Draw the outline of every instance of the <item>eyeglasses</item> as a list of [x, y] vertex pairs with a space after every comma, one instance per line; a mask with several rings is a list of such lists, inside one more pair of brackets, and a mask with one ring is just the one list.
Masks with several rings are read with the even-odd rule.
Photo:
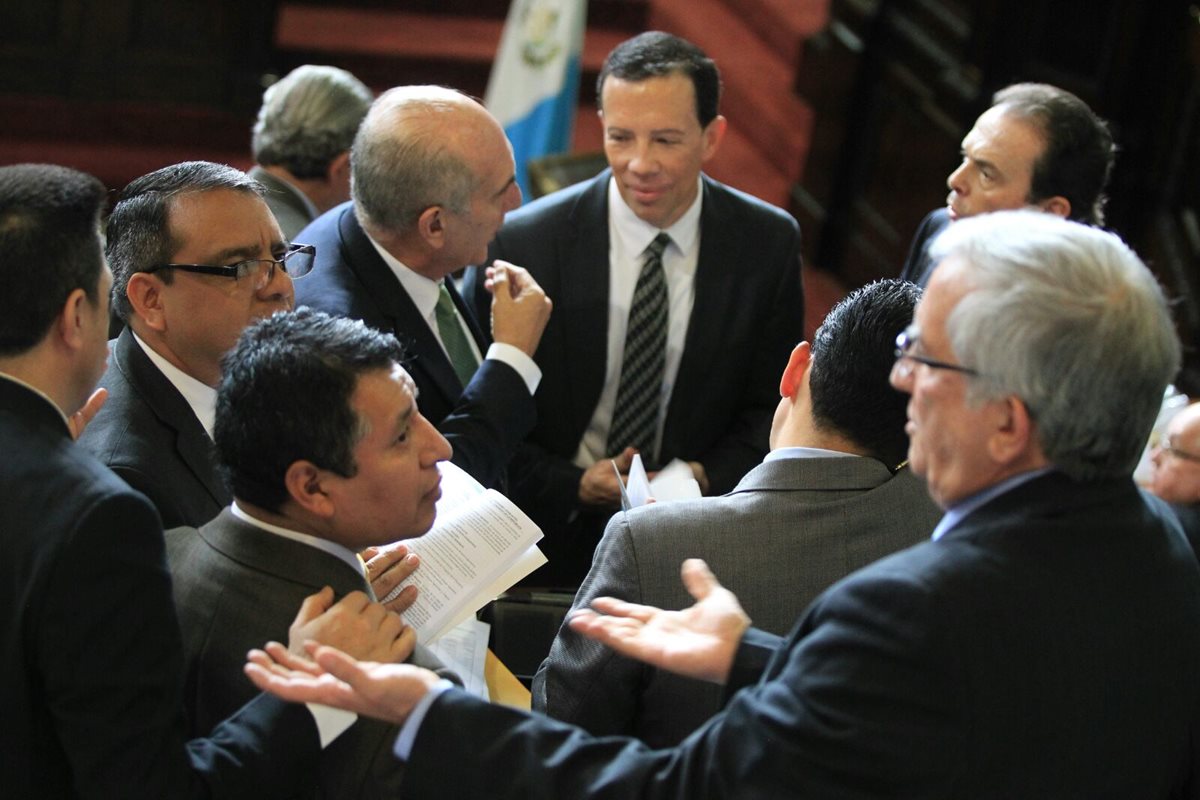
[[893, 368], [897, 377], [906, 378], [910, 376], [914, 369], [914, 364], [922, 364], [932, 369], [942, 369], [961, 373], [972, 376], [978, 376], [979, 372], [973, 368], [941, 361], [913, 353], [919, 342], [919, 330], [915, 325], [911, 325], [897, 336], [895, 351], [896, 362]]
[[1182, 450], [1174, 446], [1170, 437], [1165, 431], [1157, 437], [1156, 443], [1159, 449], [1180, 459], [1200, 463], [1200, 455]]
[[316, 250], [314, 245], [293, 244], [277, 259], [249, 259], [229, 265], [207, 265], [170, 263], [152, 266], [144, 272], [151, 273], [165, 269], [173, 269], [195, 273], [228, 277], [239, 281], [243, 279], [253, 277], [255, 291], [260, 290], [272, 281], [277, 267], [293, 278], [299, 278], [309, 273], [313, 266]]

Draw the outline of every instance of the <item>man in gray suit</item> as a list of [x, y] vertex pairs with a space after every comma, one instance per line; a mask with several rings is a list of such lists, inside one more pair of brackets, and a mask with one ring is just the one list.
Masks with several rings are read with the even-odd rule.
[[256, 166], [248, 173], [266, 188], [265, 199], [286, 237], [290, 240], [319, 215], [350, 198], [350, 151], [355, 135], [373, 100], [372, 91], [348, 71], [334, 67], [305, 64], [298, 67], [266, 89], [253, 131], [252, 145]]
[[[692, 602], [678, 579], [680, 562], [692, 556], [705, 559], [737, 595], [759, 628], [784, 635], [804, 608], [828, 586], [858, 568], [928, 537], [941, 514], [919, 481], [905, 467], [905, 397], [888, 385], [896, 337], [911, 321], [920, 288], [891, 279], [856, 290], [831, 311], [811, 342], [795, 346], [780, 382], [781, 397], [771, 429], [771, 453], [726, 496], [648, 506], [612, 517], [573, 608], [589, 608], [596, 597], [609, 596], [664, 608], [685, 608]], [[722, 687], [685, 678], [618, 655], [564, 625], [534, 681], [533, 707], [598, 734], [631, 734], [653, 747], [674, 746], [721, 708]]]
[[[424, 534], [433, 523], [440, 480], [437, 463], [450, 457], [450, 445], [418, 411], [413, 382], [399, 364], [404, 355], [396, 339], [355, 322], [305, 309], [276, 315], [250, 327], [224, 361], [214, 431], [218, 465], [235, 498], [233, 505], [198, 530], [182, 528], [167, 532], [168, 554], [187, 659], [185, 698], [191, 724], [198, 730], [226, 716], [255, 693], [241, 671], [247, 649], [286, 636], [293, 611], [305, 597], [320, 590], [369, 602], [368, 574], [376, 561], [364, 566], [355, 553], [365, 548]], [[401, 771], [389, 752], [396, 730], [384, 723], [360, 719], [322, 753], [319, 774], [322, 794], [331, 797], [392, 797]], [[399, 635], [396, 646], [376, 659], [441, 667], [435, 656], [415, 646], [415, 635], [409, 628]], [[400, 628], [398, 617], [381, 622]]]

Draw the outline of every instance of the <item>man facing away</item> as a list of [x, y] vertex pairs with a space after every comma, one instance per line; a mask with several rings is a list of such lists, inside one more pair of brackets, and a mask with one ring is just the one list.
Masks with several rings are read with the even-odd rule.
[[350, 148], [357, 130], [373, 100], [373, 92], [349, 72], [335, 67], [306, 64], [296, 68], [266, 89], [253, 131], [252, 148], [256, 165], [248, 174], [266, 188], [265, 199], [286, 237], [290, 240], [320, 214], [350, 198]]
[[327, 648], [311, 648], [325, 676], [273, 646], [274, 655], [298, 669], [267, 670], [271, 658], [257, 652], [247, 672], [291, 700], [320, 699], [406, 723], [395, 752], [407, 761], [404, 791], [411, 798], [458, 797], [930, 797], [1198, 797], [1200, 788], [1200, 567], [1170, 514], [1140, 493], [1130, 477], [1181, 354], [1163, 293], [1146, 267], [1113, 235], [1050, 215], [1024, 211], [990, 214], [955, 223], [934, 248], [939, 265], [898, 348], [893, 384], [908, 394], [909, 463], [946, 511], [931, 540], [877, 562], [839, 582], [818, 598], [784, 640], [757, 630], [700, 561], [687, 561], [682, 574], [697, 604], [680, 613], [598, 598], [595, 607], [611, 615], [578, 614], [570, 624], [623, 652], [687, 675], [724, 683], [733, 694], [724, 710], [675, 749], [651, 750], [632, 740], [587, 737], [577, 728], [481, 703], [424, 671], [397, 665], [362, 665]]
[[[595, 178], [536, 201], [510, 215], [488, 256], [522, 264], [554, 299], [557, 308], [535, 357], [545, 376], [538, 394], [538, 423], [512, 469], [511, 497], [547, 531], [543, 545], [551, 562], [529, 580], [575, 588], [589, 568], [593, 550], [620, 497], [612, 461], [625, 473], [636, 451], [651, 470], [678, 458], [689, 464], [705, 495], [726, 493], [765, 455], [779, 368], [803, 333], [799, 226], [785, 212], [710, 179], [701, 169], [717, 153], [727, 126], [719, 112], [720, 78], [716, 64], [692, 43], [664, 32], [648, 32], [621, 43], [610, 53], [597, 81], [599, 116], [609, 168]], [[474, 269], [466, 279], [480, 315], [485, 316], [484, 270]]]
[[[0, 168], [0, 446], [6, 454], [0, 466], [0, 489], [4, 510], [0, 533], [0, 593], [7, 611], [0, 625], [0, 704], [5, 722], [0, 737], [0, 765], [6, 792], [15, 797], [197, 797], [288, 796], [309, 783], [320, 742], [312, 714], [302, 707], [283, 707], [267, 696], [254, 699], [224, 720], [214, 719], [210, 735], [187, 742], [182, 704], [182, 651], [159, 519], [152, 505], [71, 440], [95, 406], [77, 414], [105, 367], [110, 272], [103, 258], [97, 226], [106, 191], [96, 178], [58, 166], [19, 165]], [[327, 598], [310, 598], [292, 625], [298, 643], [313, 636], [367, 653], [389, 645], [397, 633], [380, 625], [389, 616], [379, 608], [340, 603], [319, 616], [330, 604]]]
[[262, 197], [262, 186], [237, 169], [207, 162], [188, 162], [159, 169], [131, 182], [120, 194], [107, 223], [107, 254], [114, 272], [112, 305], [126, 326], [112, 345], [112, 360], [100, 383], [109, 393], [109, 401], [81, 438], [81, 444], [154, 503], [166, 527], [203, 524], [217, 515], [231, 500], [212, 459], [212, 428], [221, 360], [250, 321], [293, 307], [292, 274], [304, 274], [312, 265], [312, 250], [290, 246]]
[[962, 162], [947, 178], [949, 193], [946, 206], [927, 215], [917, 230], [900, 277], [924, 286], [935, 263], [928, 252], [933, 239], [955, 220], [993, 211], [1032, 208], [1095, 226], [1103, 225], [1105, 193], [1116, 151], [1108, 125], [1074, 94], [1048, 84], [1020, 83], [1001, 90], [993, 96], [993, 105], [979, 117], [962, 142]]
[[[888, 384], [896, 338], [909, 324], [921, 290], [913, 284], [891, 279], [856, 290], [832, 309], [812, 341], [796, 345], [780, 380], [780, 397], [771, 432], [771, 453], [726, 496], [652, 505], [613, 516], [573, 608], [588, 608], [596, 597], [607, 596], [664, 608], [684, 608], [690, 601], [678, 578], [679, 565], [685, 558], [703, 558], [737, 596], [757, 627], [782, 636], [813, 599], [835, 581], [881, 557], [928, 538], [940, 515], [922, 485], [906, 468], [905, 397]], [[533, 683], [533, 708], [597, 734], [629, 734], [656, 748], [676, 745], [721, 708], [721, 687], [684, 678], [620, 656], [564, 625]]]
[[[240, 669], [249, 648], [285, 635], [295, 607], [307, 596], [329, 586], [336, 598], [357, 594], [364, 605], [371, 591], [359, 550], [424, 534], [432, 524], [439, 491], [438, 462], [450, 458], [450, 446], [418, 410], [414, 384], [400, 365], [404, 353], [394, 338], [357, 322], [305, 309], [279, 314], [250, 326], [224, 361], [214, 429], [218, 464], [235, 498], [232, 506], [198, 530], [183, 528], [167, 532], [167, 549], [183, 636], [187, 668], [185, 700], [192, 726], [202, 731], [244, 703], [254, 691]], [[321, 754], [319, 784], [323, 797], [392, 797], [402, 769], [389, 750], [396, 729], [365, 718], [355, 723]], [[441, 661], [418, 645], [414, 653], [415, 635], [392, 615], [399, 637], [377, 660], [405, 661], [438, 670]]]
[[358, 132], [351, 153], [353, 201], [329, 210], [299, 235], [318, 249], [313, 273], [298, 288], [298, 302], [332, 314], [363, 320], [372, 327], [396, 335], [410, 356], [408, 365], [425, 413], [452, 444], [455, 463], [487, 486], [503, 485], [511, 457], [537, 419], [533, 398], [542, 374], [531, 358], [550, 314], [551, 302], [524, 270], [508, 264], [496, 268], [487, 284], [493, 291], [492, 341], [462, 300], [449, 277], [468, 264], [481, 262], [506, 213], [520, 203], [511, 148], [500, 126], [482, 106], [459, 92], [431, 85], [394, 88], [377, 98]]

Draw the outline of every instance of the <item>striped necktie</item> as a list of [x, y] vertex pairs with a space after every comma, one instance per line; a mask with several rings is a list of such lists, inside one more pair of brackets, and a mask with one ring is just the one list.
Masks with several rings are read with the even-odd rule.
[[629, 445], [637, 448], [645, 460], [652, 461], [657, 430], [665, 362], [669, 306], [662, 254], [671, 240], [668, 234], [661, 232], [645, 250], [645, 260], [636, 285], [627, 326], [619, 386], [607, 443], [608, 455], [616, 455]]

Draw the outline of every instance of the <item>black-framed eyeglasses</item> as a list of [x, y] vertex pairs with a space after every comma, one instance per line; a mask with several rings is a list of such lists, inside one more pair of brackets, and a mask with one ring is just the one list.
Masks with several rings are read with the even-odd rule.
[[1171, 438], [1166, 432], [1162, 432], [1158, 437], [1156, 443], [1159, 449], [1183, 460], [1200, 463], [1200, 454], [1197, 454], [1182, 450], [1174, 446]]
[[906, 378], [912, 373], [914, 364], [922, 364], [932, 369], [942, 369], [961, 373], [972, 376], [979, 376], [979, 372], [972, 368], [962, 365], [948, 363], [917, 354], [913, 352], [919, 342], [920, 337], [918, 328], [914, 325], [910, 325], [897, 336], [895, 351], [896, 362], [894, 367], [899, 377]]
[[156, 265], [144, 271], [150, 273], [165, 269], [172, 269], [201, 274], [221, 276], [239, 280], [253, 278], [256, 291], [270, 283], [278, 267], [294, 279], [304, 276], [311, 271], [315, 259], [316, 249], [314, 245], [293, 244], [277, 259], [250, 259], [227, 265], [209, 265], [172, 263]]

